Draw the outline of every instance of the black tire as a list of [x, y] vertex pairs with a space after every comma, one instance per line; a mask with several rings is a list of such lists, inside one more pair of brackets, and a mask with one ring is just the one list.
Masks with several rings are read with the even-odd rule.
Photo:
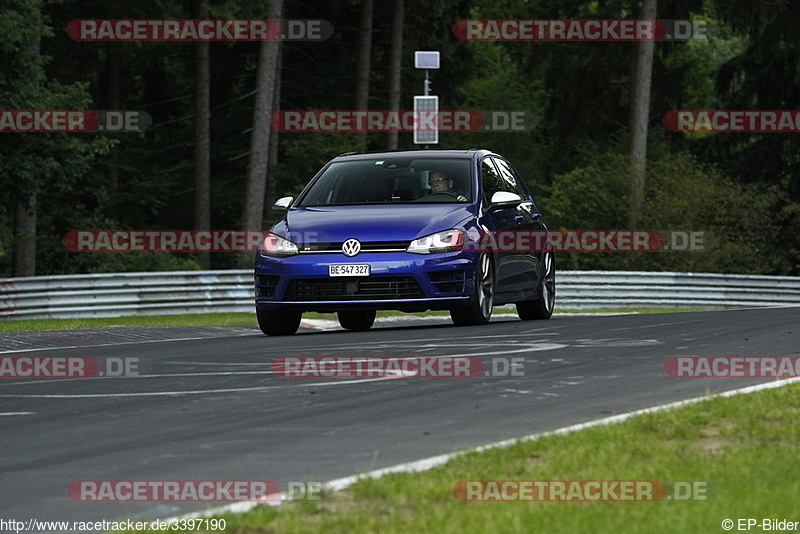
[[267, 312], [257, 307], [256, 310], [259, 327], [265, 335], [272, 336], [293, 335], [298, 330], [302, 317], [302, 312], [286, 311], [277, 311]]
[[354, 310], [352, 311], [341, 311], [337, 312], [338, 320], [343, 329], [357, 331], [365, 331], [370, 329], [374, 322], [376, 315], [376, 310]]
[[516, 302], [517, 313], [521, 320], [545, 320], [550, 318], [553, 312], [555, 301], [555, 255], [551, 252], [545, 252], [544, 259], [544, 273], [537, 289], [538, 299], [531, 301]]
[[481, 253], [476, 264], [475, 297], [468, 307], [450, 309], [451, 319], [456, 326], [470, 326], [487, 324], [491, 317], [494, 299], [494, 271], [491, 256], [487, 253]]

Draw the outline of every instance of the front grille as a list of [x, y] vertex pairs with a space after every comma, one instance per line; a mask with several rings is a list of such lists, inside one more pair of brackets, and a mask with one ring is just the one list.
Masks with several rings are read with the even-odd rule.
[[[371, 241], [369, 242], [361, 242], [361, 252], [380, 251], [404, 251], [409, 247], [410, 241]], [[341, 253], [343, 242], [316, 242], [310, 243], [298, 244], [299, 253]]]
[[410, 277], [371, 277], [369, 278], [314, 279], [300, 279], [291, 281], [284, 296], [284, 300], [317, 301], [342, 300], [348, 301], [371, 300], [391, 300], [425, 298], [424, 294], [416, 281]]

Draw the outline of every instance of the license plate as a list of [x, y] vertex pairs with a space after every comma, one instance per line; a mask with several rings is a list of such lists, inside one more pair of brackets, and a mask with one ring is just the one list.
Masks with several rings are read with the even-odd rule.
[[333, 277], [338, 276], [370, 276], [370, 264], [331, 264], [329, 267], [329, 276]]

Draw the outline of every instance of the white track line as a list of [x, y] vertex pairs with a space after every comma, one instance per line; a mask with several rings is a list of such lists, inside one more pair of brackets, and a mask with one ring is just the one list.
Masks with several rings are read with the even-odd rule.
[[179, 341], [192, 341], [208, 339], [223, 339], [233, 337], [241, 337], [256, 334], [258, 330], [253, 330], [252, 333], [243, 333], [230, 335], [210, 337], [192, 337], [161, 339], [152, 339], [125, 341], [113, 341], [102, 343], [79, 345], [17, 349], [11, 350], [1, 350], [0, 354], [8, 354], [54, 350], [62, 350], [79, 349], [103, 347], [110, 347], [124, 345], [159, 343]]
[[[781, 387], [793, 383], [800, 382], [800, 376], [742, 388], [716, 394], [679, 401], [574, 425], [550, 431], [497, 442], [460, 451], [431, 457], [326, 482], [323, 486], [326, 491], [341, 491], [362, 479], [372, 478], [377, 479], [386, 474], [420, 472], [445, 464], [452, 459], [465, 454], [510, 446], [514, 444], [538, 439], [549, 436], [566, 434], [579, 431], [593, 427], [618, 423], [639, 415], [664, 411], [720, 397], [728, 397]], [[206, 517], [226, 513], [245, 513], [261, 503], [276, 506], [289, 499], [287, 494], [281, 493], [279, 498], [275, 495], [268, 496], [269, 500], [260, 502], [242, 502], [166, 519], [188, 519]]]

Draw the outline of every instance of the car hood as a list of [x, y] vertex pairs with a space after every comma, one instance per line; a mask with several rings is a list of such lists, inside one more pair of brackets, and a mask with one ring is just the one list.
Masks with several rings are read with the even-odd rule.
[[441, 204], [392, 204], [371, 206], [343, 206], [292, 208], [286, 213], [285, 217], [273, 226], [272, 231], [295, 242], [342, 242], [351, 237], [363, 241], [409, 241], [435, 232], [462, 227], [466, 221], [473, 217], [473, 205]]

